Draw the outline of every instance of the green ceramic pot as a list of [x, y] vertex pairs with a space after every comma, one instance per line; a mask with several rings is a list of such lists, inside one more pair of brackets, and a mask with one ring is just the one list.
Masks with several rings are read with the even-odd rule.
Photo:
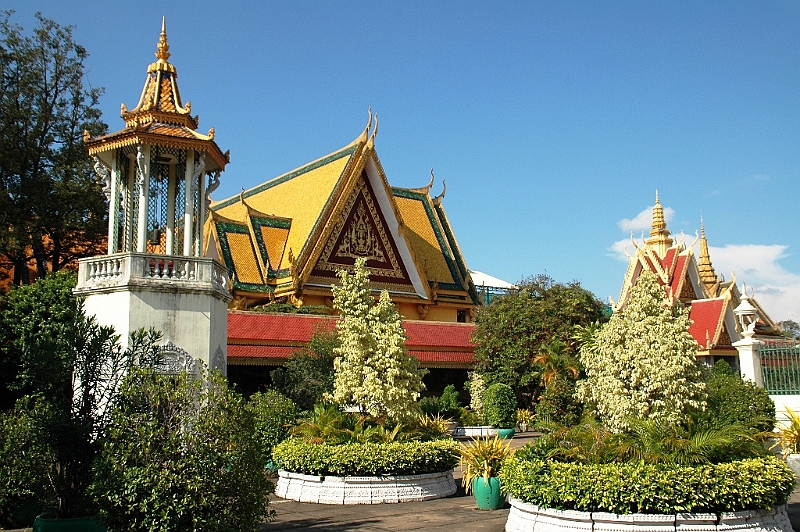
[[513, 428], [499, 428], [497, 432], [498, 437], [501, 439], [509, 439], [513, 438], [515, 433], [515, 429]]
[[501, 495], [499, 478], [490, 476], [487, 480], [482, 477], [477, 477], [472, 484], [472, 491], [478, 507], [480, 509], [492, 510], [502, 508], [505, 504], [505, 498]]
[[33, 532], [107, 532], [106, 526], [101, 525], [94, 517], [87, 517], [63, 519], [37, 517], [33, 525]]

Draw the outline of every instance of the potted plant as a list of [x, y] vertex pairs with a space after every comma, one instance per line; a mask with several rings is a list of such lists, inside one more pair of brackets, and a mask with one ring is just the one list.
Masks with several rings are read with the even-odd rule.
[[498, 427], [498, 436], [502, 438], [512, 438], [514, 434], [517, 420], [517, 407], [516, 398], [513, 390], [509, 385], [502, 383], [495, 383], [487, 388], [484, 397], [484, 409], [486, 422], [490, 425]]
[[504, 460], [513, 454], [508, 441], [503, 441], [498, 437], [490, 439], [474, 439], [469, 443], [463, 446], [461, 450], [461, 465], [463, 472], [462, 482], [467, 493], [472, 492], [479, 509], [499, 509], [505, 504], [505, 498], [502, 492], [498, 475]]
[[527, 432], [532, 424], [534, 416], [533, 412], [529, 409], [517, 409], [517, 425], [519, 428], [520, 432]]
[[778, 429], [778, 437], [776, 443], [771, 447], [771, 451], [779, 447], [784, 459], [796, 476], [800, 476], [800, 416], [787, 406], [786, 408], [788, 420], [786, 423], [781, 423]]

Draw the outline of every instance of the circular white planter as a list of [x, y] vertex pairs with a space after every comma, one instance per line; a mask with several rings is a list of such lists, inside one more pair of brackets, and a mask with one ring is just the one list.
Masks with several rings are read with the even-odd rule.
[[672, 514], [629, 514], [623, 515], [601, 512], [566, 511], [543, 508], [509, 497], [511, 507], [505, 529], [508, 532], [549, 532], [558, 530], [621, 531], [652, 532], [674, 530], [709, 531], [736, 530], [748, 530], [770, 532], [792, 532], [785, 504], [771, 510], [693, 514], [686, 513]]
[[307, 475], [280, 470], [275, 493], [278, 497], [303, 502], [310, 502], [324, 504], [373, 504], [421, 501], [443, 498], [452, 495], [457, 491], [452, 471], [415, 475], [390, 476], [340, 477]]
[[453, 436], [458, 437], [482, 438], [493, 437], [497, 435], [497, 428], [490, 426], [458, 426], [452, 433]]

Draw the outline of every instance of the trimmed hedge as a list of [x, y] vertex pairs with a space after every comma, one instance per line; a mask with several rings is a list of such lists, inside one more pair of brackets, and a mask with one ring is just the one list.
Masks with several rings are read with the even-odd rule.
[[326, 476], [412, 475], [447, 471], [454, 468], [459, 460], [459, 443], [452, 440], [446, 440], [381, 443], [349, 443], [338, 445], [317, 444], [305, 442], [299, 439], [292, 438], [279, 443], [273, 450], [273, 458], [280, 469], [303, 474]]
[[637, 462], [598, 464], [582, 464], [524, 459], [516, 456], [507, 460], [499, 474], [503, 489], [513, 497], [539, 506], [564, 510], [595, 511], [623, 514], [642, 513], [716, 512], [767, 509], [786, 503], [795, 485], [794, 475], [785, 463], [775, 457], [748, 459], [726, 463], [691, 466]]

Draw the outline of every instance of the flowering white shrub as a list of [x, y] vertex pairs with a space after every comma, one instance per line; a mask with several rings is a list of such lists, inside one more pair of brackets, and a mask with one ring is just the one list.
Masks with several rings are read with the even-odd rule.
[[360, 411], [376, 416], [387, 416], [393, 419], [400, 419], [416, 413], [416, 402], [424, 386], [422, 382], [423, 371], [419, 370], [416, 358], [407, 354], [405, 347], [405, 333], [402, 327], [400, 316], [386, 291], [382, 291], [377, 305], [370, 293], [368, 272], [363, 259], [357, 259], [353, 274], [341, 269], [337, 274], [341, 280], [341, 286], [333, 286], [334, 306], [341, 316], [337, 322], [340, 344], [335, 350], [333, 401], [339, 404], [356, 405]]
[[662, 420], [671, 424], [684, 421], [689, 410], [704, 407], [705, 385], [696, 357], [698, 346], [688, 331], [689, 326], [688, 311], [678, 302], [672, 305], [665, 305], [665, 288], [659, 283], [655, 274], [645, 270], [640, 276], [625, 307], [613, 315], [609, 322], [600, 329], [593, 346], [581, 350], [581, 359], [588, 377], [578, 384], [577, 397], [595, 408], [600, 418], [614, 431], [625, 430], [629, 418]]

